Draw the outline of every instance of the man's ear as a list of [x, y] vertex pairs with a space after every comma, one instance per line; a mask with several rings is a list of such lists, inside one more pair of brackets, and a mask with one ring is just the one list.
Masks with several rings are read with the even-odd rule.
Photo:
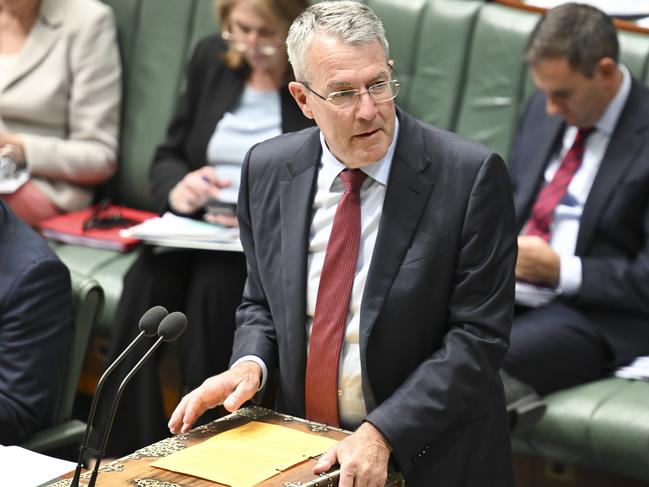
[[604, 57], [597, 62], [595, 69], [600, 75], [606, 79], [614, 79], [616, 74], [618, 70], [618, 65], [612, 58], [608, 57]]
[[288, 88], [290, 93], [293, 97], [305, 116], [310, 119], [314, 118], [311, 110], [307, 103], [307, 95], [305, 87], [301, 83], [293, 81], [289, 83]]

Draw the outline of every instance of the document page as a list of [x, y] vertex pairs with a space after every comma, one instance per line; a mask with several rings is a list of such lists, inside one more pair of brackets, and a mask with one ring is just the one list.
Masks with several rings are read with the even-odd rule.
[[251, 487], [311, 457], [322, 454], [338, 441], [333, 439], [292, 429], [287, 427], [253, 421], [247, 424], [219, 434], [203, 442], [168, 456], [152, 464], [152, 466], [198, 477], [234, 487]]
[[2, 468], [2, 485], [14, 487], [32, 487], [40, 485], [69, 472], [75, 469], [76, 465], [75, 463], [40, 454], [23, 448], [18, 446], [4, 446], [0, 445], [0, 465]]

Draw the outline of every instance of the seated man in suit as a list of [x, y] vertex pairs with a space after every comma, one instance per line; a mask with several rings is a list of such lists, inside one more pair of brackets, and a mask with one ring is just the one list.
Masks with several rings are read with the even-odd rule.
[[[647, 333], [649, 310], [649, 92], [618, 61], [618, 38], [611, 19], [594, 7], [566, 3], [548, 12], [539, 22], [525, 51], [537, 89], [521, 118], [510, 164], [519, 237], [519, 252], [516, 268], [518, 305], [504, 370], [542, 394], [605, 377], [614, 368], [649, 352]], [[518, 429], [529, 427], [539, 416], [526, 414], [529, 406], [522, 397], [523, 407], [519, 410]]]
[[18, 444], [24, 442], [36, 431], [48, 427], [55, 398], [63, 377], [64, 366], [72, 336], [71, 295], [69, 272], [41, 237], [13, 214], [5, 202], [0, 199], [0, 444]]
[[324, 455], [314, 469], [318, 474], [340, 463], [340, 487], [384, 485], [391, 456], [411, 487], [513, 486], [509, 435], [502, 385], [497, 374], [507, 348], [513, 308], [516, 245], [509, 179], [501, 157], [482, 146], [422, 123], [394, 106], [399, 87], [381, 22], [367, 5], [353, 1], [315, 3], [294, 21], [286, 43], [296, 80], [288, 88], [305, 115], [315, 120], [317, 127], [271, 139], [250, 149], [243, 166], [238, 208], [242, 242], [247, 258], [248, 278], [238, 313], [231, 369], [211, 378], [182, 399], [168, 424], [172, 432], [187, 431], [200, 414], [220, 403], [233, 412], [262, 388], [268, 372], [278, 369], [277, 410], [355, 431]]

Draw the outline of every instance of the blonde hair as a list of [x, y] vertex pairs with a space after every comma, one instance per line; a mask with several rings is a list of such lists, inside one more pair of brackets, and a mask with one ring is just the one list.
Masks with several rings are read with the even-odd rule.
[[[277, 28], [280, 37], [285, 38], [294, 19], [304, 10], [309, 6], [308, 0], [248, 0], [257, 11], [264, 17], [270, 20]], [[215, 0], [215, 7], [221, 31], [229, 30], [229, 16], [236, 3], [243, 0]], [[231, 48], [224, 55], [224, 61], [229, 68], [236, 69], [240, 68], [245, 65], [245, 58], [241, 53]]]

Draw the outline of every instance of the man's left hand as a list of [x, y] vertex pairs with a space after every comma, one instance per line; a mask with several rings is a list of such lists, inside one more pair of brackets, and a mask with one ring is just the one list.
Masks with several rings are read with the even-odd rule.
[[534, 284], [555, 287], [559, 284], [560, 274], [560, 257], [550, 246], [546, 241], [537, 236], [518, 236], [518, 257], [515, 271], [517, 280], [525, 281]]
[[370, 423], [364, 422], [354, 433], [342, 440], [323, 455], [314, 468], [314, 473], [319, 474], [327, 471], [336, 463], [340, 464], [340, 472], [339, 487], [384, 487], [387, 478], [388, 464], [391, 448], [386, 440], [379, 430]]

